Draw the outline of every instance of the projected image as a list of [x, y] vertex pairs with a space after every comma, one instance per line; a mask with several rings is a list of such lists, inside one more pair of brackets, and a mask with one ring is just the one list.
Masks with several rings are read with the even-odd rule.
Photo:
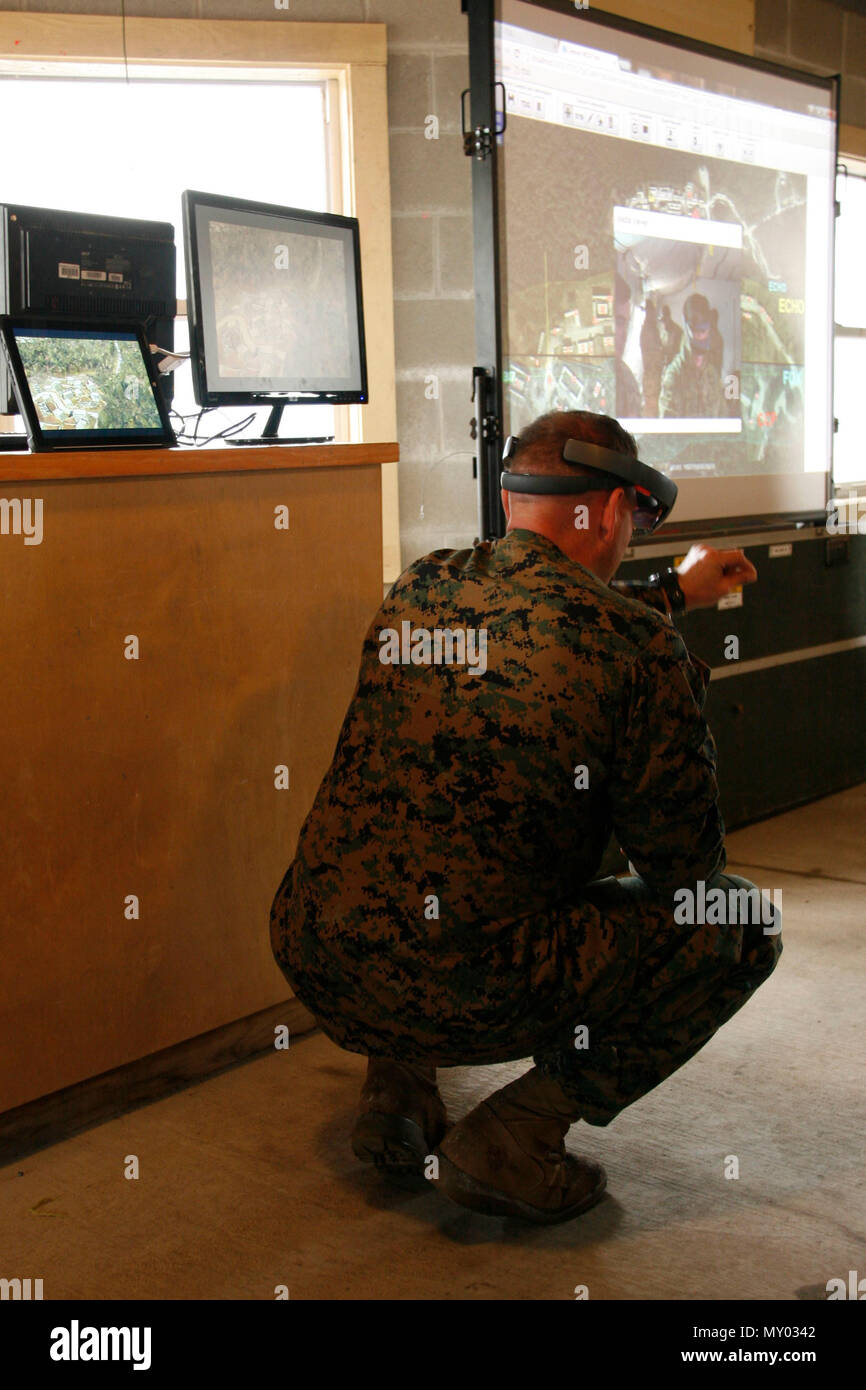
[[803, 394], [804, 378], [802, 368], [795, 366], [782, 367], [762, 364], [751, 364], [743, 368], [741, 389], [743, 426], [749, 445], [749, 454], [769, 471], [781, 471], [785, 457], [802, 439], [804, 405]]
[[[709, 429], [712, 421], [739, 416], [740, 289], [739, 227], [658, 214], [651, 218], [616, 207], [613, 217], [617, 264], [615, 303], [617, 374], [617, 413], [619, 417], [671, 418], [703, 417]], [[631, 228], [650, 221], [654, 235], [644, 235]], [[706, 243], [707, 236], [717, 238], [721, 245]], [[700, 241], [683, 234], [700, 232]]]
[[585, 410], [602, 414], [615, 414], [616, 383], [613, 360], [609, 354], [606, 361], [583, 362], [579, 368], [565, 355], [512, 357], [504, 381], [510, 408], [511, 431], [517, 433], [546, 410]]
[[223, 379], [251, 379], [298, 383], [348, 379], [353, 373], [346, 275], [346, 251], [342, 239], [281, 232], [276, 236], [273, 229], [211, 219], [208, 225], [209, 253], [213, 288], [218, 374]]
[[41, 428], [45, 430], [163, 430], [137, 339], [112, 337], [17, 332], [16, 340]]
[[614, 348], [613, 293], [612, 273], [579, 276], [558, 266], [555, 272], [557, 278], [551, 278], [550, 256], [544, 256], [544, 280], [515, 293], [510, 300], [509, 337], [511, 351], [516, 355], [536, 354], [543, 357], [554, 355], [588, 357], [612, 356]]
[[803, 445], [796, 428], [804, 410], [806, 177], [678, 150], [641, 147], [638, 143], [510, 113], [503, 153], [501, 224], [504, 228], [506, 402], [509, 433], [546, 408], [602, 409], [599, 400], [641, 440], [642, 457], [661, 460], [670, 473], [720, 474], [781, 471], [802, 464]]

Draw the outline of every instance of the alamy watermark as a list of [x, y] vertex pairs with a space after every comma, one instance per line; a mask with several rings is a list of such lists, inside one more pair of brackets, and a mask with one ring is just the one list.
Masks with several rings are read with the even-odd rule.
[[69, 1327], [60, 1325], [52, 1329], [49, 1355], [53, 1361], [124, 1361], [133, 1363], [133, 1370], [148, 1370], [151, 1365], [151, 1327], [129, 1327], [81, 1326], [77, 1319], [73, 1319]]
[[403, 620], [399, 632], [392, 627], [379, 630], [378, 639], [380, 643], [379, 659], [382, 664], [445, 665], [467, 665], [476, 669], [479, 674], [484, 674], [487, 668], [487, 629], [437, 628], [431, 631], [423, 628], [413, 628], [411, 621]]
[[782, 889], [772, 891], [772, 901], [756, 886], [745, 888], [716, 886], [708, 890], [705, 880], [697, 880], [696, 891], [684, 887], [674, 892], [674, 921], [679, 925], [763, 924], [763, 935], [777, 935], [781, 930]]
[[0, 535], [24, 535], [24, 545], [40, 545], [43, 538], [43, 499], [15, 498], [0, 498]]
[[19, 1278], [0, 1278], [0, 1301], [12, 1300], [16, 1301], [43, 1300], [43, 1279]]
[[834, 535], [841, 534], [866, 535], [866, 495], [859, 495], [850, 489], [847, 498], [837, 495], [826, 502], [827, 520], [825, 524], [827, 532]]
[[834, 1277], [827, 1281], [826, 1286], [828, 1301], [841, 1300], [851, 1300], [862, 1301], [866, 1300], [866, 1278], [859, 1278], [857, 1270], [849, 1270], [847, 1283], [842, 1277]]

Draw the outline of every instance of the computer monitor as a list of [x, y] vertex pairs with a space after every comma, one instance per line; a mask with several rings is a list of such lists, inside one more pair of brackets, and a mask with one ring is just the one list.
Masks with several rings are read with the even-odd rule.
[[264, 437], [276, 439], [282, 408], [288, 404], [363, 403], [368, 400], [358, 221], [354, 218], [302, 210], [187, 190], [182, 196], [191, 362], [195, 397], [200, 406], [272, 406]]
[[[81, 319], [130, 319], [144, 322], [150, 342], [170, 351], [173, 347], [176, 309], [176, 259], [174, 227], [169, 223], [7, 203], [0, 204], [0, 313], [10, 315], [26, 314]], [[5, 361], [0, 355], [0, 413], [17, 413], [17, 403]], [[172, 405], [173, 375], [161, 374], [158, 387], [167, 406]]]

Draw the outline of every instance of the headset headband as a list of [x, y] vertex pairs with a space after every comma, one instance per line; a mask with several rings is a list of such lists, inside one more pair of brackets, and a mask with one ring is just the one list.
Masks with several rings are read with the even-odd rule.
[[[563, 461], [577, 463], [608, 475], [613, 481], [613, 485], [632, 486], [655, 499], [662, 514], [659, 522], [669, 515], [678, 494], [677, 485], [662, 473], [632, 456], [585, 441], [569, 439], [563, 447], [562, 454]], [[501, 486], [508, 491], [541, 495], [561, 495], [576, 494], [586, 489], [587, 480], [577, 475], [531, 475], [502, 471]], [[517, 436], [508, 436], [501, 460], [505, 463], [514, 456], [520, 441]]]

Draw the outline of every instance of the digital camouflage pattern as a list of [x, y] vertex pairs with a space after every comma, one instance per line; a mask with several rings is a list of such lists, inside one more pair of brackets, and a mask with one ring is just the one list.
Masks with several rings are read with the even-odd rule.
[[[609, 587], [539, 534], [520, 529], [467, 550], [434, 552], [413, 564], [396, 582], [366, 634], [358, 682], [334, 754], [271, 910], [273, 953], [295, 991], [332, 1040], [351, 1051], [443, 1065], [499, 1062], [532, 1055], [586, 1101], [586, 1116], [601, 1124], [699, 1048], [774, 965], [778, 939], [733, 928], [674, 926], [672, 892], [725, 869], [724, 829], [717, 802], [715, 746], [702, 714], [709, 673], [663, 613]], [[486, 664], [382, 664], [380, 632], [410, 629], [486, 631]], [[593, 881], [613, 831], [640, 877]], [[590, 1051], [575, 1051], [575, 1026], [590, 1027]], [[659, 1033], [651, 1034], [650, 1013], [658, 1003]]]
[[663, 371], [659, 401], [659, 417], [686, 417], [720, 418], [730, 414], [725, 398], [718, 362], [709, 354], [702, 370], [697, 367], [687, 338], [684, 334], [679, 350]]

